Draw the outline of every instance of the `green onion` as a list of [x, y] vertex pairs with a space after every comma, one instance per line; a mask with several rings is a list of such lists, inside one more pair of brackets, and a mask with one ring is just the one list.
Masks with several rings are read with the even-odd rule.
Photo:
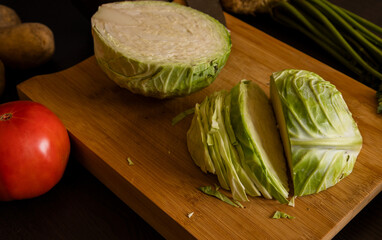
[[296, 29], [310, 38], [360, 78], [359, 80], [377, 91], [377, 99], [378, 103], [377, 112], [382, 113], [382, 68], [382, 39], [377, 35], [382, 33], [382, 28], [357, 15], [335, 5], [325, 0], [291, 0], [287, 1], [279, 1], [269, 9], [273, 19], [285, 25]]
[[334, 4], [327, 0], [254, 0], [250, 1], [244, 0], [221, 0], [222, 4], [225, 9], [232, 12], [244, 14], [249, 13], [266, 12], [268, 11], [274, 20], [295, 29], [308, 37], [320, 46], [348, 69], [354, 73], [358, 80], [377, 91], [377, 99], [378, 103], [377, 112], [382, 114], [382, 28], [371, 22], [353, 13]]

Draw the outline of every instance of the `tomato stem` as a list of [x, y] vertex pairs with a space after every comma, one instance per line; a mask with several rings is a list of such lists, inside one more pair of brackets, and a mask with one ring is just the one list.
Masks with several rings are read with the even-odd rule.
[[6, 121], [10, 120], [13, 116], [13, 114], [11, 113], [6, 113], [0, 116], [0, 121]]

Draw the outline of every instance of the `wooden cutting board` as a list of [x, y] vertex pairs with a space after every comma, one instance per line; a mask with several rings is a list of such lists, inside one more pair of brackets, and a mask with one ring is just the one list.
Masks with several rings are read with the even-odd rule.
[[[20, 84], [18, 88], [20, 98], [39, 102], [45, 105], [58, 115], [69, 131], [73, 148], [72, 152], [82, 164], [129, 206], [165, 237], [171, 239], [330, 239], [360, 211], [374, 197], [382, 190], [382, 116], [376, 114], [375, 91], [231, 16], [226, 14], [227, 25], [232, 35], [232, 52], [226, 66], [212, 85], [201, 91], [187, 97], [168, 100], [158, 100], [135, 95], [119, 87], [102, 72], [93, 57], [67, 70], [49, 75], [37, 76]], [[251, 198], [249, 202], [243, 203], [244, 209], [233, 207], [223, 202], [200, 192], [197, 187], [218, 183], [215, 176], [204, 174], [193, 162], [187, 150], [186, 135], [192, 116], [187, 117], [173, 127], [170, 121], [178, 114], [200, 102], [215, 90], [230, 89], [243, 78], [255, 81], [268, 93], [269, 89], [269, 77], [272, 72], [287, 68], [306, 69], [317, 73], [334, 84], [342, 93], [361, 131], [364, 141], [363, 147], [352, 174], [330, 189], [315, 195], [298, 198], [295, 207], [280, 204], [274, 200], [266, 200], [262, 198]], [[276, 210], [285, 211], [296, 219], [270, 219]], [[128, 165], [127, 157], [131, 159], [134, 165]], [[189, 218], [191, 212], [195, 213]]]

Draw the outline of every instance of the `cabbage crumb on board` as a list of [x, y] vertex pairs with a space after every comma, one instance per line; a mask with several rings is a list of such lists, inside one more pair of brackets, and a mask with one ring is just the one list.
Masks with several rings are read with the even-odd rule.
[[226, 28], [216, 20], [208, 15], [188, 7], [174, 3], [151, 1], [128, 1], [104, 4], [100, 6], [98, 11], [91, 17], [95, 56], [99, 65], [104, 72], [121, 87], [126, 88], [131, 92], [160, 99], [187, 95], [203, 88], [211, 84], [225, 64], [229, 56], [231, 49], [230, 35]]
[[[296, 197], [320, 192], [332, 186], [351, 173], [362, 146], [362, 138], [357, 126], [340, 92], [331, 84], [312, 72], [301, 70], [288, 69], [283, 71], [272, 73], [270, 87], [271, 100], [255, 82], [243, 80], [236, 85], [229, 91], [224, 90], [215, 92], [195, 105], [194, 116], [187, 134], [187, 147], [194, 162], [203, 172], [216, 174], [221, 187], [231, 191], [233, 199], [240, 201], [248, 201], [248, 196], [261, 196], [294, 206], [294, 201]], [[292, 187], [288, 183], [288, 175], [291, 176]], [[288, 164], [290, 170], [288, 174]], [[288, 200], [290, 194], [292, 198]]]

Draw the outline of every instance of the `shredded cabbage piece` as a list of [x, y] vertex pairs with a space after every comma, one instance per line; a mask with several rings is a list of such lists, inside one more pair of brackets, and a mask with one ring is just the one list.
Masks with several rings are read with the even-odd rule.
[[211, 186], [205, 186], [203, 187], [199, 187], [199, 190], [208, 195], [213, 196], [223, 201], [224, 202], [229, 204], [235, 207], [242, 208], [244, 208], [242, 204], [241, 204], [237, 201], [234, 202], [225, 195], [218, 191], [220, 187], [216, 186], [215, 189]]
[[285, 218], [292, 219], [296, 218], [290, 215], [280, 211], [276, 211], [273, 216], [272, 218], [275, 219]]
[[127, 158], [128, 163], [131, 167], [132, 164], [133, 166], [134, 164], [130, 157]]
[[195, 107], [188, 109], [183, 112], [182, 112], [176, 116], [172, 119], [172, 126], [176, 125], [179, 122], [189, 115], [193, 114], [195, 111]]

